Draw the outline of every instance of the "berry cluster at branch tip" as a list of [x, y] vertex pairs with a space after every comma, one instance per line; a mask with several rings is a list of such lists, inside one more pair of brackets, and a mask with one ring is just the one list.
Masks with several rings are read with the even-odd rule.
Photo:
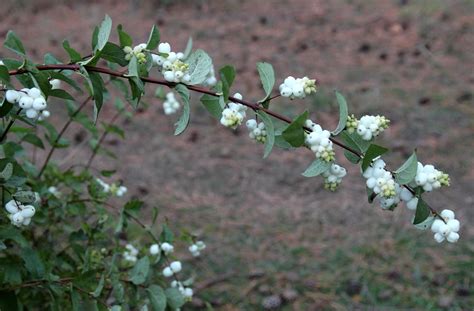
[[443, 220], [439, 219], [435, 219], [432, 224], [431, 229], [434, 234], [434, 239], [439, 243], [444, 242], [442, 241], [446, 240], [451, 243], [457, 242], [460, 236], [458, 232], [460, 228], [460, 222], [455, 218], [455, 214], [452, 210], [445, 209], [439, 214]]
[[96, 178], [96, 182], [102, 187], [102, 191], [105, 193], [109, 193], [118, 197], [121, 197], [125, 195], [128, 190], [126, 186], [115, 184], [117, 183], [108, 184], [99, 178]]
[[332, 163], [330, 167], [324, 172], [322, 174], [324, 178], [324, 185], [325, 189], [332, 191], [335, 191], [339, 185], [342, 181], [343, 177], [346, 176], [347, 172], [346, 169], [341, 166], [334, 163]]
[[152, 54], [153, 61], [155, 65], [159, 68], [164, 77], [166, 81], [171, 82], [177, 83], [181, 82], [185, 84], [191, 82], [191, 77], [189, 73], [189, 65], [183, 61], [184, 54], [181, 52], [176, 53], [176, 52], [171, 51], [171, 47], [170, 44], [165, 42], [166, 43], [160, 43], [158, 47], [158, 55]]
[[206, 247], [205, 243], [202, 241], [198, 241], [190, 245], [188, 249], [193, 256], [193, 257], [197, 257], [200, 256], [201, 253]]
[[131, 263], [135, 263], [137, 260], [137, 256], [139, 252], [132, 244], [127, 244], [125, 247], [125, 251], [123, 252], [123, 256], [124, 260], [129, 262]]
[[180, 106], [180, 104], [178, 100], [176, 98], [174, 93], [172, 92], [168, 92], [166, 95], [166, 99], [163, 104], [164, 113], [167, 115], [170, 115], [175, 113], [179, 110]]
[[[222, 116], [220, 120], [221, 124], [232, 129], [236, 129], [240, 125], [241, 125], [246, 116], [247, 107], [239, 103], [229, 102], [226, 107], [222, 112]], [[242, 100], [243, 98], [241, 94], [235, 93], [233, 97]]]
[[147, 44], [145, 43], [141, 43], [133, 48], [129, 46], [125, 46], [123, 49], [126, 55], [125, 54], [125, 59], [129, 61], [131, 60], [133, 56], [135, 56], [140, 64], [146, 63], [146, 53], [145, 55]]
[[369, 141], [376, 137], [386, 129], [388, 128], [390, 121], [386, 117], [378, 115], [376, 116], [369, 115], [365, 115], [359, 120], [353, 115], [348, 116], [346, 123], [346, 128], [349, 133], [353, 133], [355, 132], [364, 140]]
[[443, 186], [449, 186], [450, 182], [449, 175], [439, 170], [435, 169], [433, 165], [424, 165], [418, 161], [417, 173], [415, 178], [415, 182], [417, 186], [421, 186], [424, 191], [429, 192], [433, 190], [437, 189]]
[[267, 132], [265, 128], [265, 124], [263, 122], [257, 123], [257, 119], [250, 119], [246, 121], [246, 126], [249, 131], [249, 137], [257, 142], [261, 143], [265, 143], [267, 138]]
[[36, 211], [34, 206], [30, 205], [25, 205], [15, 200], [11, 200], [5, 204], [5, 210], [9, 213], [8, 217], [13, 225], [19, 227], [24, 226], [28, 226], [31, 222], [32, 217], [35, 215]]
[[20, 108], [25, 110], [25, 114], [27, 118], [32, 119], [42, 119], [46, 118], [50, 116], [50, 111], [46, 110], [47, 106], [46, 99], [38, 88], [24, 88], [19, 91], [15, 90], [7, 90], [5, 96], [6, 100], [13, 104], [17, 103]]
[[174, 261], [164, 268], [162, 272], [164, 277], [170, 277], [178, 273], [182, 270], [182, 265], [180, 261]]
[[303, 99], [308, 95], [316, 92], [316, 81], [307, 77], [299, 78], [295, 79], [295, 78], [289, 75], [279, 87], [280, 95], [292, 99], [298, 98]]
[[311, 149], [316, 156], [316, 158], [320, 159], [326, 162], [332, 162], [335, 158], [335, 153], [333, 149], [333, 144], [330, 139], [331, 134], [329, 131], [321, 129], [321, 126], [308, 119], [305, 123], [305, 126], [311, 129], [311, 131], [309, 134], [305, 134], [305, 142], [307, 146]]

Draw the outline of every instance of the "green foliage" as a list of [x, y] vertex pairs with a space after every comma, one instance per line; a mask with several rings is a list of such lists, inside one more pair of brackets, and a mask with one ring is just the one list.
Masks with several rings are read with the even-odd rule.
[[23, 57], [26, 56], [26, 52], [23, 45], [21, 41], [14, 32], [10, 30], [7, 34], [6, 39], [4, 43], [4, 47], [5, 47], [19, 55]]
[[226, 100], [229, 98], [230, 90], [236, 75], [235, 69], [233, 66], [227, 65], [226, 65], [219, 70], [219, 72], [222, 84], [222, 91], [224, 100]]
[[299, 147], [303, 145], [305, 140], [305, 134], [303, 126], [304, 126], [305, 122], [308, 118], [308, 112], [306, 111], [296, 118], [293, 122], [288, 125], [282, 133], [282, 137], [293, 147]]
[[175, 125], [176, 126], [174, 134], [177, 135], [181, 134], [186, 129], [189, 122], [190, 116], [190, 109], [189, 98], [190, 100], [189, 90], [183, 85], [182, 84], [178, 84], [175, 88], [176, 92], [180, 95], [183, 103], [183, 111], [181, 116], [178, 120]]
[[332, 132], [333, 135], [337, 135], [341, 132], [343, 131], [346, 126], [346, 124], [348, 116], [348, 110], [347, 103], [343, 95], [337, 91], [335, 92], [337, 101], [339, 108], [339, 120], [337, 128]]
[[416, 208], [415, 217], [413, 221], [414, 226], [415, 225], [420, 224], [426, 220], [429, 216], [430, 214], [430, 210], [428, 206], [425, 201], [420, 198], [419, 197], [418, 203]]
[[400, 184], [400, 185], [404, 185], [409, 183], [415, 178], [417, 171], [418, 160], [415, 152], [413, 152], [413, 153], [406, 161], [403, 165], [394, 172], [396, 182]]
[[324, 161], [320, 159], [315, 159], [311, 164], [302, 174], [303, 176], [308, 177], [313, 177], [321, 175], [324, 172], [328, 170], [331, 165], [331, 162]]
[[260, 117], [265, 125], [265, 129], [267, 134], [265, 142], [264, 153], [264, 154], [263, 158], [267, 158], [270, 154], [273, 148], [275, 141], [275, 134], [274, 125], [272, 120], [269, 115], [264, 112], [259, 110], [260, 111], [257, 111], [258, 116]]
[[198, 49], [192, 53], [186, 61], [189, 65], [189, 72], [191, 79], [189, 84], [193, 85], [201, 83], [205, 81], [208, 74], [211, 69], [212, 61], [208, 54], [202, 50]]
[[271, 95], [275, 82], [275, 76], [274, 72], [273, 67], [271, 64], [263, 62], [259, 62], [258, 64], [257, 62], [257, 68], [263, 88], [265, 92], [265, 97], [259, 102], [265, 102]]
[[157, 48], [160, 40], [160, 35], [159, 31], [155, 25], [153, 25], [147, 42], [146, 49], [148, 50], [152, 50]]
[[371, 144], [367, 150], [364, 155], [361, 166], [362, 170], [363, 171], [364, 171], [369, 167], [373, 160], [379, 156], [380, 156], [388, 151], [388, 149], [379, 145]]

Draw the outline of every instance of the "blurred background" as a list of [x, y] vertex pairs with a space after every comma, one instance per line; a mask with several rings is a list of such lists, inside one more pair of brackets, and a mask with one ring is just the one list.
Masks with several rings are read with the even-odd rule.
[[[262, 147], [248, 139], [246, 130], [234, 132], [225, 129], [208, 115], [194, 95], [190, 128], [180, 137], [173, 137], [173, 120], [164, 116], [161, 102], [153, 97], [154, 89], [148, 85], [147, 108], [140, 109], [134, 119], [120, 123], [126, 130], [126, 141], [108, 138], [106, 144], [119, 158], [118, 162], [99, 158], [96, 167], [117, 168], [130, 194], [160, 208], [160, 217], [169, 221], [176, 230], [184, 229], [199, 236], [209, 246], [201, 258], [188, 260], [198, 268], [195, 277], [196, 299], [185, 309], [202, 309], [208, 301], [216, 310], [472, 310], [474, 303], [474, 177], [473, 155], [474, 131], [474, 0], [439, 0], [229, 1], [182, 0], [168, 1], [51, 1], [3, 0], [0, 15], [0, 32], [4, 37], [10, 28], [20, 36], [33, 59], [41, 63], [46, 51], [68, 60], [60, 44], [65, 38], [84, 55], [89, 53], [91, 30], [109, 13], [115, 26], [121, 22], [137, 43], [146, 40], [152, 24], [159, 25], [162, 41], [171, 42], [173, 50], [183, 50], [190, 35], [194, 40], [194, 47], [205, 49], [213, 59], [216, 69], [226, 64], [235, 65], [238, 74], [232, 90], [241, 92], [245, 99], [258, 100], [262, 95], [255, 65], [259, 60], [273, 63], [277, 77], [277, 86], [288, 75], [316, 77], [320, 86], [318, 94], [305, 101], [276, 100], [272, 105], [275, 110], [293, 116], [309, 108], [313, 120], [329, 128], [335, 128], [338, 116], [333, 89], [339, 89], [348, 99], [351, 114], [385, 114], [393, 123], [378, 141], [393, 151], [387, 159], [390, 167], [397, 168], [417, 146], [420, 161], [434, 164], [451, 175], [451, 187], [428, 195], [426, 201], [439, 210], [452, 208], [463, 225], [459, 243], [437, 245], [430, 232], [419, 231], [411, 225], [412, 213], [402, 206], [390, 213], [367, 203], [364, 182], [357, 169], [345, 160], [339, 150], [338, 159], [350, 171], [337, 193], [325, 192], [320, 178], [306, 179], [300, 173], [313, 161], [313, 155], [303, 150], [289, 152], [275, 149], [268, 160], [262, 160]], [[80, 160], [84, 151], [85, 132], [78, 128], [70, 131], [69, 136], [77, 146], [74, 154], [57, 157], [58, 164], [67, 157]], [[59, 126], [64, 123], [65, 107], [59, 102], [50, 106]], [[112, 105], [107, 106], [101, 116], [106, 119], [111, 115]]]

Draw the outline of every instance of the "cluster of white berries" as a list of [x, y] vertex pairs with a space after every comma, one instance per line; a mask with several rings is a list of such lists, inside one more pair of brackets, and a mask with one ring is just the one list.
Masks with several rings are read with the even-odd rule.
[[460, 236], [458, 232], [460, 228], [460, 223], [456, 218], [455, 220], [455, 215], [453, 211], [446, 209], [439, 214], [444, 220], [438, 219], [434, 220], [431, 227], [432, 232], [434, 232], [434, 238], [439, 244], [445, 240], [451, 243], [457, 242]]
[[306, 145], [315, 153], [316, 157], [324, 161], [329, 162], [333, 161], [335, 157], [335, 153], [333, 149], [333, 144], [330, 138], [331, 133], [329, 131], [321, 129], [321, 126], [308, 119], [304, 125], [312, 130], [312, 132], [306, 135], [305, 140]]
[[[239, 103], [229, 102], [226, 108], [222, 112], [222, 116], [220, 122], [223, 125], [230, 128], [235, 129], [240, 125], [246, 116], [247, 107]], [[236, 92], [233, 97], [242, 100], [242, 95]]]
[[330, 167], [322, 174], [325, 179], [324, 187], [329, 190], [334, 192], [342, 181], [343, 177], [346, 176], [347, 172], [346, 169], [334, 163], [332, 163]]
[[165, 267], [162, 272], [165, 277], [170, 277], [178, 273], [182, 270], [182, 265], [180, 261], [172, 261], [169, 266]]
[[194, 257], [196, 257], [200, 256], [201, 252], [202, 251], [207, 247], [203, 241], [198, 241], [191, 245], [190, 245], [188, 249]]
[[249, 131], [249, 137], [254, 140], [260, 143], [266, 143], [267, 133], [265, 129], [265, 125], [263, 122], [257, 123], [256, 119], [250, 119], [246, 121], [246, 126]]
[[127, 244], [125, 247], [126, 249], [123, 254], [123, 256], [124, 260], [134, 263], [137, 261], [137, 256], [139, 252], [132, 244]]
[[160, 253], [160, 249], [164, 254], [167, 255], [171, 254], [174, 250], [174, 246], [169, 243], [165, 242], [160, 244], [155, 244], [151, 245], [149, 250], [151, 255], [157, 255]]
[[122, 197], [128, 190], [126, 186], [120, 185], [120, 186], [114, 183], [111, 185], [108, 184], [99, 178], [96, 178], [97, 183], [101, 186], [104, 193], [110, 193], [118, 197]]
[[145, 43], [141, 43], [133, 48], [129, 46], [125, 46], [122, 50], [126, 53], [125, 58], [126, 60], [130, 61], [134, 55], [137, 58], [138, 62], [142, 64], [146, 62], [146, 56], [145, 52], [147, 44]]
[[312, 93], [316, 92], [316, 81], [308, 78], [308, 77], [299, 78], [295, 79], [295, 78], [289, 75], [279, 87], [280, 94], [284, 97], [289, 97], [290, 99], [299, 98], [301, 99]]
[[351, 133], [355, 131], [364, 140], [369, 141], [373, 138], [377, 136], [387, 128], [390, 122], [386, 117], [378, 115], [377, 116], [367, 115], [364, 116], [359, 120], [352, 115], [348, 117], [346, 124], [346, 129]]
[[5, 208], [9, 214], [8, 216], [12, 224], [18, 227], [23, 226], [28, 226], [30, 223], [32, 218], [36, 212], [35, 208], [31, 205], [24, 205], [16, 200], [12, 200], [5, 204]]
[[50, 116], [50, 111], [46, 110], [47, 106], [46, 99], [38, 88], [24, 88], [19, 91], [13, 90], [8, 90], [5, 96], [7, 101], [13, 104], [17, 103], [20, 108], [25, 109], [25, 114], [27, 118], [31, 119], [35, 119], [39, 117], [46, 118]]
[[449, 175], [443, 172], [438, 170], [432, 165], [423, 165], [422, 163], [418, 162], [417, 172], [414, 180], [417, 186], [421, 186], [425, 191], [429, 192], [442, 186], [449, 186], [450, 180]]
[[180, 104], [178, 100], [176, 98], [173, 92], [170, 92], [166, 94], [166, 99], [163, 104], [164, 113], [167, 115], [170, 115], [175, 113], [179, 110], [180, 106]]
[[185, 300], [191, 300], [194, 293], [192, 288], [188, 287], [185, 287], [182, 282], [174, 280], [171, 283], [171, 287], [173, 288], [177, 288], [183, 296]]
[[391, 173], [385, 169], [386, 164], [383, 160], [379, 158], [373, 162], [372, 166], [367, 168], [363, 173], [363, 177], [367, 178], [366, 185], [370, 189], [380, 197], [381, 203], [382, 208], [387, 209], [396, 204], [400, 201], [399, 194], [401, 188], [395, 181]]
[[159, 67], [166, 81], [172, 82], [179, 83], [177, 82], [190, 83], [191, 78], [188, 72], [189, 65], [182, 61], [184, 54], [180, 52], [172, 52], [170, 44], [165, 42], [166, 43], [160, 43], [158, 47], [158, 51], [160, 55], [152, 54], [153, 61], [155, 65]]

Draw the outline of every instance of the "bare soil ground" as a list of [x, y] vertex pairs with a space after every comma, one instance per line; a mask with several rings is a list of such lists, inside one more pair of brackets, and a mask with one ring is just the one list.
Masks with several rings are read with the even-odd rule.
[[[274, 65], [279, 81], [287, 75], [316, 77], [320, 84], [320, 93], [305, 102], [276, 101], [275, 109], [293, 116], [307, 108], [312, 111], [312, 118], [327, 127], [335, 127], [338, 118], [332, 90], [338, 89], [346, 95], [353, 114], [382, 113], [392, 120], [392, 126], [380, 141], [395, 150], [387, 162], [397, 168], [416, 146], [420, 160], [433, 163], [451, 174], [452, 186], [429, 196], [428, 201], [437, 209], [452, 208], [465, 225], [461, 230], [461, 241], [455, 245], [436, 245], [429, 232], [419, 232], [410, 225], [412, 214], [402, 207], [393, 212], [385, 212], [367, 203], [363, 181], [356, 169], [340, 157], [350, 173], [337, 194], [325, 192], [320, 179], [307, 179], [299, 175], [312, 160], [312, 155], [302, 150], [294, 152], [275, 150], [267, 161], [261, 159], [262, 149], [247, 138], [245, 131], [233, 132], [224, 129], [204, 112], [196, 97], [189, 129], [179, 137], [172, 136], [174, 122], [162, 114], [161, 103], [149, 96], [150, 107], [123, 124], [127, 131], [127, 141], [107, 140], [107, 144], [121, 158], [119, 163], [100, 158], [96, 166], [116, 167], [132, 194], [160, 207], [161, 216], [178, 228], [187, 228], [201, 237], [209, 246], [202, 259], [192, 260], [199, 268], [196, 279], [198, 285], [232, 272], [237, 273], [199, 291], [191, 308], [200, 309], [206, 300], [219, 310], [257, 310], [281, 299], [276, 309], [293, 310], [439, 310], [470, 310], [474, 304], [474, 193], [474, 167], [472, 157], [474, 138], [474, 2], [465, 0], [321, 1], [308, 0], [288, 1], [38, 1], [6, 1], [0, 16], [0, 34], [12, 28], [20, 35], [31, 55], [39, 61], [46, 51], [66, 58], [60, 47], [64, 37], [85, 54], [89, 51], [91, 30], [107, 13], [139, 40], [145, 40], [153, 22], [160, 27], [162, 40], [183, 49], [189, 35], [193, 37], [196, 48], [203, 48], [213, 57], [216, 67], [233, 63], [238, 73], [234, 88], [247, 98], [258, 99], [261, 95], [255, 63], [266, 60]], [[84, 148], [80, 143], [75, 157], [81, 158]], [[63, 109], [59, 103], [53, 109], [59, 116]]]

